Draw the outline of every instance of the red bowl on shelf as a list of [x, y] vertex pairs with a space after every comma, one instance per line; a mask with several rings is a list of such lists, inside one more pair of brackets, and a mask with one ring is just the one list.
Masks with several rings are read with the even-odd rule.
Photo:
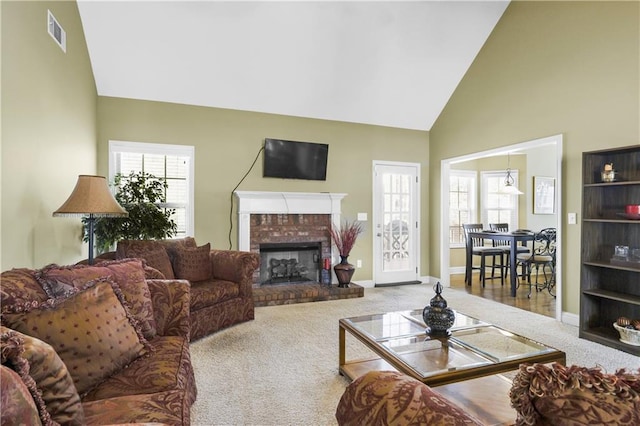
[[640, 204], [635, 204], [637, 205], [626, 205], [625, 212], [629, 215], [640, 215]]

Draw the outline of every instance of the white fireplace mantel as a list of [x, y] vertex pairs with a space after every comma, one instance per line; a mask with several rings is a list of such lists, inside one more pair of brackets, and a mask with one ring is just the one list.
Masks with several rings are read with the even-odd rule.
[[250, 214], [331, 214], [332, 223], [340, 224], [341, 206], [341, 200], [348, 194], [342, 193], [315, 193], [293, 192], [249, 191], [234, 191], [235, 196], [238, 200], [238, 249], [242, 251], [250, 251]]

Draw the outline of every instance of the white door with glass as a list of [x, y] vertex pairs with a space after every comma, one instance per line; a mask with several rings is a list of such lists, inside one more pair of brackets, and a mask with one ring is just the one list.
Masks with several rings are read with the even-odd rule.
[[374, 174], [374, 197], [373, 221], [374, 243], [374, 284], [383, 284], [413, 282], [418, 281], [419, 277], [419, 205], [419, 163], [374, 162], [373, 166]]

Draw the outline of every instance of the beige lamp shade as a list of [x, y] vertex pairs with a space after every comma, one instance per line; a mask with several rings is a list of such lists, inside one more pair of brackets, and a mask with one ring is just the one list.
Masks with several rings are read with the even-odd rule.
[[73, 191], [69, 197], [62, 206], [53, 213], [53, 216], [78, 216], [89, 215], [93, 217], [113, 217], [128, 216], [128, 212], [117, 203], [109, 188], [105, 177], [100, 176], [80, 175]]

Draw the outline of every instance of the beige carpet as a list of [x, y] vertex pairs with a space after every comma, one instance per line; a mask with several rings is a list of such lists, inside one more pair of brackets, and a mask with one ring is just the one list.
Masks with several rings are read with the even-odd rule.
[[[395, 287], [367, 289], [363, 298], [257, 308], [255, 321], [238, 325], [192, 343], [191, 349], [198, 389], [198, 399], [192, 408], [192, 425], [335, 425], [335, 408], [348, 381], [338, 374], [338, 322], [340, 318], [391, 311], [406, 310], [425, 307], [434, 294], [430, 285], [407, 285]], [[479, 318], [565, 351], [567, 355], [567, 363], [588, 366], [600, 365], [609, 373], [623, 367], [636, 369], [640, 367], [640, 358], [578, 338], [577, 328], [561, 324], [551, 318], [531, 313], [471, 295], [459, 290], [445, 289], [443, 295], [451, 308]], [[352, 339], [348, 339], [348, 353], [354, 357], [366, 353], [366, 349]]]

